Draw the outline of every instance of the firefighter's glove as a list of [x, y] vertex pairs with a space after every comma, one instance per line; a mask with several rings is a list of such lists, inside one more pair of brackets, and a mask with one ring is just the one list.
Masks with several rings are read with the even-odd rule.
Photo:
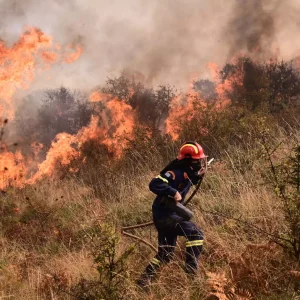
[[175, 195], [174, 196], [175, 201], [179, 202], [180, 200], [181, 202], [182, 198], [181, 194], [177, 191]]

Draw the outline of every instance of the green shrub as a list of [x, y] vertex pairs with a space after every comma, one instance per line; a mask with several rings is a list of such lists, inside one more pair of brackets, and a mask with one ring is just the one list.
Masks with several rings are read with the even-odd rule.
[[113, 227], [107, 224], [104, 224], [96, 226], [89, 231], [86, 231], [86, 235], [87, 241], [90, 245], [95, 266], [98, 272], [98, 278], [94, 280], [87, 280], [83, 278], [70, 290], [76, 299], [84, 300], [101, 299], [115, 300], [120, 299], [126, 299], [126, 292], [127, 288], [126, 283], [129, 277], [127, 270], [127, 262], [129, 255], [133, 252], [133, 247], [130, 247], [120, 254], [118, 249], [119, 243], [119, 238]]

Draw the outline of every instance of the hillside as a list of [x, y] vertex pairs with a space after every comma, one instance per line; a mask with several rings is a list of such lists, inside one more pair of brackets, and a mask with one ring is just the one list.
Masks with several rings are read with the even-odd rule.
[[[96, 89], [89, 96], [63, 87], [45, 91], [43, 101], [29, 127], [26, 110], [19, 108], [13, 120], [3, 120], [2, 131], [0, 216], [1, 220], [0, 294], [3, 299], [222, 299], [299, 299], [300, 217], [299, 209], [300, 163], [300, 75], [294, 61], [271, 61], [263, 62], [241, 57], [219, 69], [214, 69], [216, 81], [195, 79], [186, 93], [179, 93], [174, 87], [166, 86], [151, 88], [125, 73], [117, 77], [108, 79], [105, 85]], [[165, 267], [146, 293], [135, 285], [135, 281], [154, 254], [149, 246], [121, 234], [122, 227], [151, 221], [151, 207], [154, 196], [148, 189], [149, 182], [176, 155], [179, 145], [186, 140], [197, 140], [204, 148], [206, 153], [215, 160], [205, 177], [200, 189], [189, 206], [194, 212], [194, 221], [203, 229], [205, 236], [204, 250], [200, 259], [200, 268], [195, 278], [188, 277], [183, 270], [184, 239], [179, 240], [174, 261]], [[156, 247], [156, 229], [152, 226], [131, 231]], [[13, 141], [15, 135], [24, 137], [16, 144], [9, 144], [7, 140]]]

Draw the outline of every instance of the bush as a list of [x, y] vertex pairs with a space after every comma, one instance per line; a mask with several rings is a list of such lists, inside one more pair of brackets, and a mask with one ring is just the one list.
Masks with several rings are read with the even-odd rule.
[[126, 299], [126, 289], [127, 291], [126, 281], [129, 277], [126, 264], [129, 256], [133, 252], [133, 247], [130, 247], [119, 255], [118, 252], [119, 238], [112, 226], [103, 223], [102, 225], [98, 225], [89, 231], [86, 231], [87, 242], [89, 243], [91, 248], [95, 266], [98, 272], [98, 279], [92, 280], [81, 279], [71, 290], [71, 294], [77, 299], [83, 300], [102, 299], [115, 300]]
[[[56, 89], [45, 90], [42, 95], [34, 95], [28, 98], [26, 102], [29, 107], [35, 107], [35, 114], [31, 111], [27, 112], [22, 105], [17, 111], [16, 114], [15, 124], [18, 137], [26, 136], [25, 144], [30, 145], [34, 142], [42, 143], [47, 150], [56, 135], [63, 132], [73, 134], [77, 133], [79, 129], [88, 124], [92, 113], [92, 109], [89, 104], [87, 98], [84, 94], [77, 91], [73, 91], [63, 87]], [[34, 98], [41, 97], [41, 104], [32, 104]], [[33, 113], [35, 116], [35, 121], [32, 117]], [[36, 107], [40, 107], [37, 110]]]
[[109, 94], [122, 100], [129, 104], [137, 113], [138, 121], [154, 130], [158, 130], [163, 124], [164, 119], [166, 118], [168, 114], [170, 100], [176, 95], [176, 90], [170, 86], [160, 85], [157, 89], [149, 88], [140, 82], [139, 82], [132, 76], [131, 78], [128, 74], [124, 73], [121, 76], [113, 78], [108, 78], [105, 86], [100, 90], [103, 92]]
[[299, 261], [300, 257], [300, 179], [300, 146], [299, 144], [293, 147], [286, 157], [283, 157], [276, 161], [275, 162], [273, 157], [277, 149], [271, 149], [265, 141], [263, 145], [266, 157], [269, 163], [270, 171], [275, 192], [277, 196], [281, 201], [285, 222], [285, 228], [282, 232], [278, 233], [278, 237], [275, 241], [279, 244]]

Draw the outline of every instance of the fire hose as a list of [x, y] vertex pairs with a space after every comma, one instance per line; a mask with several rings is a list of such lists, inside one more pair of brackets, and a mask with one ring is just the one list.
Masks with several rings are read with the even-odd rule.
[[[127, 232], [127, 230], [129, 230], [146, 227], [153, 225], [155, 223], [152, 221], [149, 222], [135, 225], [123, 227], [121, 229], [121, 233], [125, 236], [127, 236], [137, 240], [149, 246], [152, 250], [157, 251], [157, 250], [152, 244], [137, 236]], [[187, 217], [191, 218], [192, 214], [187, 208], [183, 208], [191, 201], [198, 191], [199, 190], [204, 177], [204, 175], [203, 175], [200, 180], [196, 186], [196, 187], [192, 193], [189, 197], [184, 203], [183, 205], [179, 203], [174, 204], [172, 208], [176, 210], [176, 208], [184, 213]], [[214, 158], [211, 158], [207, 163], [207, 167], [213, 162]]]

